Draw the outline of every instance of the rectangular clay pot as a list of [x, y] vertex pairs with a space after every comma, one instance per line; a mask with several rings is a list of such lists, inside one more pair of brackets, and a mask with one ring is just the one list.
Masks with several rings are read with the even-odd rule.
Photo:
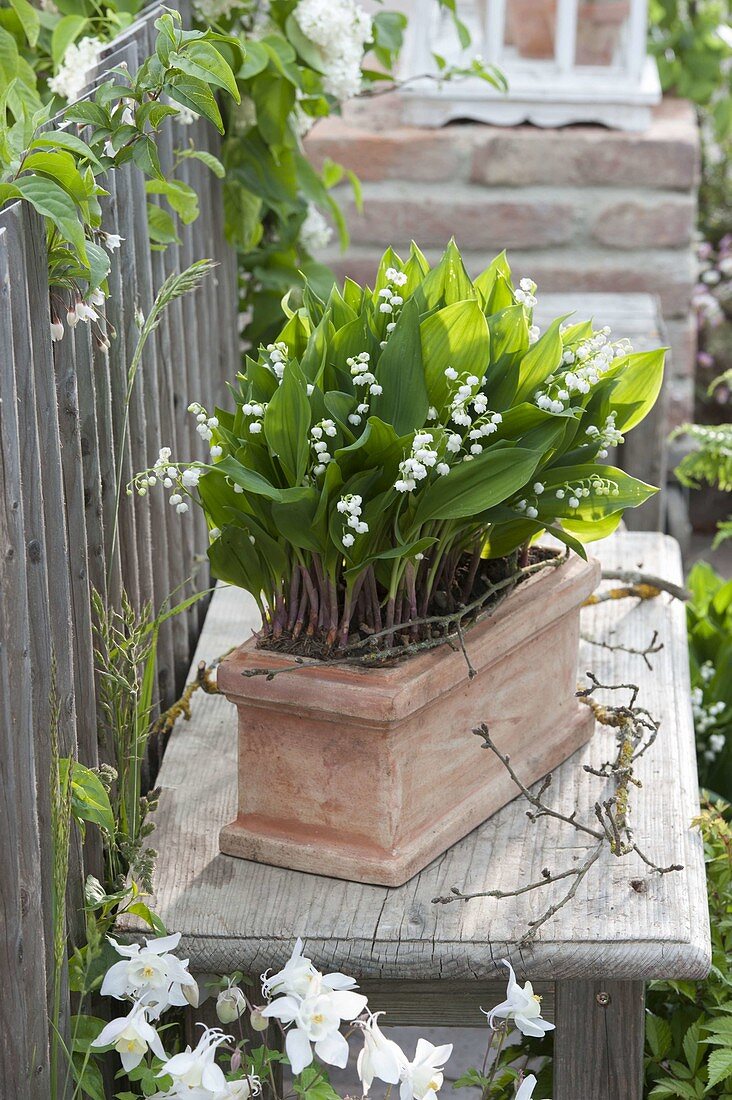
[[293, 869], [388, 886], [399, 886], [518, 794], [504, 767], [470, 731], [485, 721], [498, 747], [510, 755], [514, 769], [528, 785], [541, 778], [591, 738], [594, 716], [575, 699], [580, 606], [599, 581], [599, 564], [573, 556], [561, 566], [541, 572], [519, 586], [490, 617], [465, 633], [466, 647], [477, 674], [471, 681], [463, 653], [443, 645], [390, 667], [367, 669], [339, 666], [313, 660], [271, 679], [243, 676], [245, 669], [292, 666], [292, 657], [256, 649], [250, 640], [219, 665], [218, 687], [239, 709], [239, 812], [236, 820], [222, 829], [219, 844], [223, 853]]

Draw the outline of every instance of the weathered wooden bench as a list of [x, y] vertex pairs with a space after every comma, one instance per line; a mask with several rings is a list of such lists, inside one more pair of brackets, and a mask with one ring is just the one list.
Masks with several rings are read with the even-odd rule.
[[[366, 886], [265, 866], [219, 854], [218, 831], [236, 812], [236, 724], [234, 710], [224, 697], [195, 695], [190, 723], [176, 726], [164, 760], [154, 842], [159, 851], [152, 903], [170, 931], [182, 931], [182, 946], [195, 971], [225, 973], [239, 969], [254, 975], [286, 961], [296, 936], [302, 936], [317, 966], [351, 972], [392, 1024], [480, 1026], [479, 1006], [500, 1000], [506, 982], [499, 961], [508, 956], [519, 973], [532, 979], [545, 997], [545, 1013], [556, 1022], [554, 1100], [640, 1100], [644, 1027], [644, 983], [653, 978], [701, 978], [709, 968], [710, 948], [702, 844], [690, 822], [699, 810], [683, 604], [664, 595], [639, 604], [635, 599], [607, 601], [583, 610], [584, 635], [642, 651], [656, 630], [663, 648], [651, 656], [652, 672], [640, 656], [584, 642], [578, 671], [592, 670], [604, 684], [635, 683], [641, 686], [639, 700], [662, 724], [656, 741], [637, 763], [643, 788], [632, 793], [632, 816], [638, 844], [659, 865], [682, 863], [684, 870], [659, 876], [634, 855], [617, 859], [606, 849], [571, 901], [543, 926], [531, 944], [520, 944], [529, 924], [567, 891], [563, 882], [503, 900], [488, 898], [437, 906], [432, 899], [456, 886], [465, 891], [514, 890], [540, 877], [544, 867], [555, 873], [583, 859], [592, 840], [555, 820], [529, 821], [524, 799], [518, 798], [400, 889]], [[594, 802], [609, 794], [606, 782], [582, 770], [585, 762], [598, 766], [613, 756], [614, 734], [599, 724], [592, 742], [555, 772], [550, 792], [553, 806], [592, 821]], [[661, 534], [621, 533], [597, 547], [605, 568], [641, 569], [680, 584], [681, 566], [677, 543]], [[253, 602], [232, 588], [219, 588], [213, 598], [194, 662], [213, 660], [243, 640], [257, 624]], [[440, 776], [434, 776], [436, 800], [440, 798]]]

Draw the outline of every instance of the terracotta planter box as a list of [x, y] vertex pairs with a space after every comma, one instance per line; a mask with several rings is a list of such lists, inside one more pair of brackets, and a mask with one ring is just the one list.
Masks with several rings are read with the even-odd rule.
[[514, 766], [526, 783], [537, 781], [590, 739], [594, 723], [590, 710], [575, 700], [580, 606], [599, 581], [599, 564], [572, 557], [557, 569], [541, 572], [524, 583], [487, 619], [466, 633], [466, 648], [478, 674], [471, 682], [462, 653], [443, 646], [388, 668], [363, 669], [306, 661], [303, 668], [268, 679], [241, 675], [245, 669], [290, 666], [293, 658], [256, 649], [250, 640], [219, 666], [218, 687], [239, 709], [239, 812], [236, 820], [221, 830], [220, 846], [223, 853], [289, 868], [364, 882], [395, 886], [403, 883], [517, 795], [507, 771], [470, 731], [486, 721], [498, 746], [510, 754]]

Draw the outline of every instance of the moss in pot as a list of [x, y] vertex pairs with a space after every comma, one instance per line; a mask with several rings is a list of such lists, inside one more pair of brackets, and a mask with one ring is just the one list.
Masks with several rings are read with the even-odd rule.
[[[239, 817], [220, 834], [223, 852], [366, 882], [400, 884], [513, 797], [510, 781], [469, 732], [484, 720], [527, 782], [537, 780], [591, 736], [591, 715], [574, 699], [580, 606], [597, 582], [599, 567], [585, 556], [584, 544], [613, 532], [626, 508], [640, 504], [656, 490], [604, 462], [609, 450], [650, 411], [662, 382], [663, 351], [637, 354], [588, 322], [558, 318], [541, 335], [533, 323], [536, 285], [524, 278], [514, 287], [505, 254], [472, 282], [453, 242], [432, 270], [415, 244], [404, 262], [389, 248], [381, 261], [373, 291], [348, 280], [324, 302], [308, 287], [299, 304], [285, 302], [286, 316], [278, 341], [249, 358], [232, 389], [235, 411], [190, 406], [211, 449], [211, 461], [181, 467], [164, 449], [156, 466], [136, 481], [146, 491], [150, 476], [166, 483], [176, 507], [193, 502], [203, 507], [212, 534], [209, 555], [214, 576], [251, 592], [262, 614], [262, 629], [222, 664], [218, 685], [239, 707]], [[533, 545], [548, 530], [568, 549], [564, 556]]]

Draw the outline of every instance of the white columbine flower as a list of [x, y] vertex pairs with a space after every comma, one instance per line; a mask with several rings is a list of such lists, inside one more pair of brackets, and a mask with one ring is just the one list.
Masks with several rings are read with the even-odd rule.
[[326, 989], [303, 998], [291, 995], [278, 998], [261, 1011], [264, 1018], [275, 1018], [288, 1027], [285, 1039], [285, 1049], [294, 1074], [298, 1076], [313, 1060], [313, 1047], [318, 1058], [325, 1063], [345, 1068], [349, 1053], [348, 1043], [339, 1030], [341, 1021], [354, 1021], [366, 1007], [367, 998], [355, 992], [342, 990], [334, 991]]
[[397, 1084], [400, 1079], [402, 1068], [407, 1065], [407, 1060], [401, 1048], [393, 1041], [386, 1038], [378, 1026], [378, 1017], [381, 1013], [369, 1014], [368, 1020], [362, 1025], [364, 1046], [357, 1058], [357, 1072], [363, 1088], [363, 1095], [367, 1095], [375, 1078], [389, 1085]]
[[120, 962], [113, 964], [106, 973], [101, 989], [101, 994], [119, 999], [134, 997], [149, 1009], [151, 1018], [156, 1018], [170, 1005], [182, 1006], [190, 1003], [184, 992], [185, 988], [197, 990], [195, 979], [187, 972], [188, 960], [180, 960], [170, 952], [176, 948], [180, 940], [180, 933], [171, 936], [148, 939], [144, 948], [139, 944], [121, 945], [109, 936], [109, 941], [122, 958]]
[[303, 998], [319, 988], [330, 990], [348, 990], [358, 987], [355, 979], [339, 972], [334, 972], [323, 975], [316, 969], [311, 960], [303, 955], [303, 941], [298, 937], [290, 958], [282, 969], [273, 975], [265, 973], [262, 977], [262, 990], [267, 999], [280, 994], [294, 995]]
[[442, 1085], [444, 1078], [443, 1069], [452, 1052], [452, 1044], [436, 1046], [421, 1037], [417, 1043], [415, 1059], [401, 1068], [400, 1100], [436, 1100], [436, 1095]]
[[51, 322], [50, 326], [51, 338], [52, 342], [58, 342], [63, 339], [64, 333], [64, 328], [63, 324], [59, 319], [54, 317]]
[[527, 981], [523, 988], [517, 983], [511, 963], [503, 959], [503, 965], [509, 969], [509, 976], [506, 1000], [487, 1013], [489, 1026], [494, 1027], [495, 1018], [513, 1021], [520, 1032], [526, 1036], [541, 1038], [548, 1031], [554, 1029], [554, 1025], [542, 1019], [541, 1012], [540, 998], [534, 994], [532, 984]]
[[173, 1097], [182, 1096], [190, 1096], [192, 1100], [209, 1096], [227, 1096], [227, 1083], [223, 1071], [215, 1062], [216, 1051], [221, 1044], [232, 1039], [217, 1028], [206, 1028], [194, 1050], [187, 1046], [185, 1051], [174, 1056], [166, 1061], [157, 1076], [160, 1077], [169, 1076], [173, 1078], [173, 1087], [169, 1095]]
[[159, 1058], [165, 1059], [166, 1055], [156, 1031], [148, 1021], [145, 1006], [137, 1002], [126, 1017], [120, 1017], [108, 1023], [91, 1043], [91, 1047], [100, 1048], [111, 1046], [119, 1053], [123, 1068], [127, 1072], [137, 1067], [149, 1049]]
[[220, 1021], [225, 1024], [230, 1024], [240, 1017], [246, 1009], [247, 1003], [245, 995], [239, 986], [232, 985], [218, 993], [216, 1005], [216, 1013]]
[[348, 1043], [339, 1031], [341, 1021], [354, 1021], [366, 1007], [367, 997], [352, 991], [354, 979], [338, 972], [322, 975], [302, 953], [302, 941], [298, 939], [290, 959], [281, 972], [263, 979], [263, 990], [266, 996], [282, 993], [260, 1013], [266, 1019], [275, 1018], [287, 1026], [285, 1049], [294, 1074], [298, 1074], [313, 1061], [313, 1046], [318, 1057], [327, 1064], [345, 1067], [348, 1059]]
[[516, 1093], [515, 1100], [532, 1100], [537, 1081], [535, 1074], [528, 1074], [522, 1081]]
[[124, 239], [119, 234], [107, 233], [105, 236], [105, 245], [108, 251], [113, 252], [119, 249]]

